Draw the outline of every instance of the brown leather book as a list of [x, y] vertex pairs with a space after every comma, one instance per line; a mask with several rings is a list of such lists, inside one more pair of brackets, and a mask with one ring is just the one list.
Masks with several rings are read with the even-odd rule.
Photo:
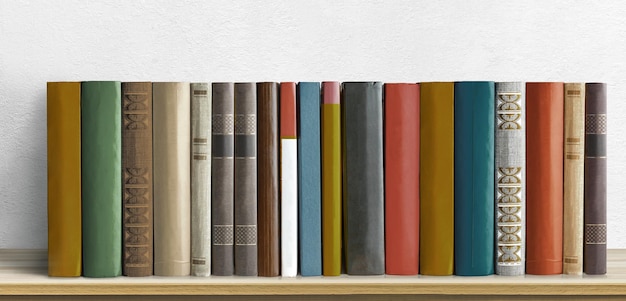
[[279, 217], [279, 196], [278, 155], [278, 83], [272, 82], [257, 83], [257, 139], [258, 151], [257, 155], [258, 211], [258, 276], [279, 276], [280, 272]]
[[562, 273], [563, 245], [563, 156], [564, 110], [563, 83], [527, 83], [527, 197], [527, 273], [542, 275]]
[[153, 274], [153, 191], [152, 130], [152, 82], [124, 82], [122, 86], [122, 174], [123, 218], [123, 276], [148, 276]]
[[587, 83], [585, 88], [586, 94], [585, 148], [584, 219], [585, 223], [583, 269], [585, 274], [599, 275], [606, 274], [607, 264], [606, 228], [607, 182], [607, 88], [605, 83]]

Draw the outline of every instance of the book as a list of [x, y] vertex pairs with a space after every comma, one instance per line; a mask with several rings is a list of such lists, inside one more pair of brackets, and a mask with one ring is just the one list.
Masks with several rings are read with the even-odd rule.
[[419, 181], [420, 147], [419, 143], [420, 113], [420, 92], [418, 84], [399, 83], [393, 84], [384, 85], [384, 103], [385, 125], [384, 129], [385, 163], [385, 273], [395, 275], [417, 275], [419, 268]]
[[420, 235], [420, 273], [424, 275], [452, 275], [454, 266], [454, 103], [454, 82], [425, 82], [420, 84]]
[[526, 235], [527, 239], [526, 250], [526, 273], [531, 274], [545, 275], [550, 274], [561, 274], [563, 267], [563, 140], [563, 83], [553, 82], [527, 83], [526, 87], [527, 131], [527, 142], [526, 146], [527, 158], [527, 216]]
[[455, 275], [468, 276], [477, 276], [494, 274], [494, 243], [493, 238], [495, 234], [494, 219], [494, 124], [495, 94], [493, 82], [485, 81], [481, 82], [456, 82], [454, 88], [454, 233]]
[[231, 276], [234, 272], [234, 153], [234, 83], [212, 83], [212, 137], [211, 192], [212, 254], [211, 274], [221, 276]]
[[581, 275], [583, 268], [583, 239], [584, 217], [584, 168], [585, 102], [585, 83], [564, 83], [564, 169], [563, 174], [564, 180], [563, 203], [563, 274]]
[[234, 92], [235, 135], [234, 192], [234, 207], [235, 241], [234, 253], [235, 275], [246, 276], [257, 276], [258, 272], [257, 219], [257, 113], [257, 91], [255, 83], [235, 83]]
[[111, 277], [120, 276], [122, 272], [122, 182], [121, 159], [121, 83], [114, 81], [93, 81], [81, 83], [81, 131], [82, 223], [83, 277]]
[[525, 82], [496, 82], [495, 87], [496, 99], [495, 122], [495, 171], [496, 176], [495, 199], [496, 212], [495, 216], [496, 258], [495, 273], [499, 275], [512, 276], [525, 275], [525, 224], [526, 184], [526, 131]]
[[71, 277], [81, 276], [82, 261], [81, 204], [81, 82], [47, 82], [47, 159], [48, 197], [47, 201], [48, 215], [48, 276]]
[[281, 245], [280, 252], [281, 257], [280, 259], [281, 275], [284, 277], [295, 277], [298, 272], [298, 155], [296, 109], [296, 83], [292, 82], [282, 82], [280, 85], [280, 144], [281, 148], [280, 153], [280, 214], [281, 224], [280, 241]]
[[191, 172], [190, 168], [191, 156], [191, 118], [190, 84], [183, 82], [154, 82], [153, 87], [153, 130], [154, 218], [154, 274], [158, 276], [185, 276], [190, 275], [191, 253], [190, 247], [191, 243], [191, 186]]
[[591, 275], [601, 275], [606, 274], [607, 265], [606, 248], [606, 227], [607, 219], [606, 215], [607, 201], [607, 112], [607, 88], [605, 83], [586, 83], [585, 88], [586, 101], [585, 106], [586, 111], [585, 126], [585, 147], [584, 221], [585, 225], [584, 234], [584, 252], [583, 265], [584, 273]]
[[297, 174], [299, 222], [298, 228], [299, 234], [299, 252], [300, 274], [304, 276], [320, 276], [322, 272], [322, 206], [321, 147], [321, 113], [320, 82], [300, 82], [297, 87], [297, 108], [298, 126], [297, 130], [298, 156]]
[[344, 82], [342, 90], [343, 141], [344, 148], [343, 159], [343, 183], [344, 235], [346, 266], [346, 273], [352, 275], [380, 275], [385, 273], [384, 224], [384, 194], [383, 149], [382, 82]]
[[341, 129], [340, 82], [322, 82], [321, 140], [321, 151], [322, 191], [322, 252], [323, 276], [337, 276], [341, 275], [342, 259], [342, 168], [341, 154], [342, 148]]
[[153, 274], [153, 166], [152, 154], [153, 150], [152, 143], [152, 82], [123, 82], [122, 87], [122, 193], [123, 211], [123, 276], [149, 276]]
[[278, 83], [272, 82], [257, 83], [257, 141], [258, 147], [257, 151], [258, 227], [258, 275], [270, 277], [280, 275], [280, 243], [279, 178], [279, 169], [278, 165], [279, 159], [278, 147], [279, 143], [278, 128], [278, 114], [279, 88]]
[[191, 276], [209, 276], [211, 269], [211, 158], [211, 110], [212, 106], [211, 99], [211, 86], [207, 83], [190, 83], [191, 96], [191, 132], [192, 150], [191, 173]]

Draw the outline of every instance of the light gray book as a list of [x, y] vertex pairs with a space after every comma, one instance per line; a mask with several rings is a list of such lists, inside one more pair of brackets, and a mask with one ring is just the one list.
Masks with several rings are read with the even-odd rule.
[[496, 274], [508, 276], [523, 275], [525, 271], [525, 243], [526, 163], [526, 151], [525, 96], [525, 82], [495, 82], [496, 109], [495, 144], [495, 173], [496, 235], [496, 263], [495, 268]]
[[191, 275], [196, 276], [209, 276], [211, 268], [211, 157], [211, 86], [207, 83], [192, 83], [190, 87], [191, 93], [191, 127], [192, 141], [191, 182]]

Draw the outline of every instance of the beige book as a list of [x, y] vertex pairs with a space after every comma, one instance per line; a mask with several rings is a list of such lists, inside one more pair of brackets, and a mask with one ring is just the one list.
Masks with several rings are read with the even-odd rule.
[[581, 275], [583, 264], [583, 240], [584, 208], [584, 160], [585, 116], [585, 83], [565, 83], [564, 88], [564, 199], [563, 240], [563, 274]]
[[154, 274], [158, 276], [183, 276], [190, 275], [190, 259], [191, 255], [190, 246], [190, 201], [191, 197], [190, 180], [191, 175], [190, 166], [191, 155], [190, 106], [190, 83], [153, 83], [153, 154], [154, 162], [153, 166], [154, 182]]

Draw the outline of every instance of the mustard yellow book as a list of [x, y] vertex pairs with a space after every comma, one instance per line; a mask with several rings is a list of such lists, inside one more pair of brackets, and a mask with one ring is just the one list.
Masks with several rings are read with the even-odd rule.
[[47, 82], [47, 135], [48, 189], [48, 275], [66, 277], [81, 276], [81, 132], [81, 108], [80, 104], [81, 82]]
[[421, 120], [420, 129], [420, 235], [420, 273], [424, 275], [452, 275], [454, 260], [454, 82], [431, 82], [420, 84], [421, 89], [420, 102], [420, 116]]
[[342, 215], [341, 211], [342, 201], [341, 146], [341, 129], [340, 86], [338, 82], [323, 82], [322, 87], [323, 94], [322, 101], [322, 127], [321, 131], [322, 149], [322, 253], [323, 276], [337, 276], [341, 274]]

